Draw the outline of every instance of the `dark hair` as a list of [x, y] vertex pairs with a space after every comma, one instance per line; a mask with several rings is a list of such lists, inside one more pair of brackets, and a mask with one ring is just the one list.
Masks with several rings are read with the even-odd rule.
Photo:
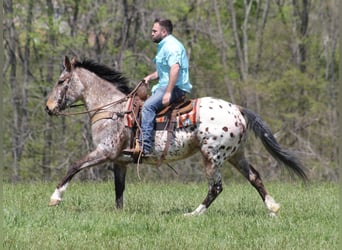
[[172, 34], [173, 29], [173, 25], [171, 21], [172, 20], [167, 19], [163, 19], [157, 18], [154, 20], [154, 23], [159, 23], [159, 25], [166, 29], [166, 31], [170, 34]]

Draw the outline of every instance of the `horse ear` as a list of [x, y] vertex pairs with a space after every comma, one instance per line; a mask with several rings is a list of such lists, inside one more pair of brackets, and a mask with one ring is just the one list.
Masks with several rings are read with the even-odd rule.
[[71, 71], [71, 64], [69, 59], [68, 56], [65, 56], [64, 60], [64, 64], [63, 65], [65, 69], [69, 72]]
[[77, 58], [78, 57], [74, 56], [71, 61], [71, 65], [74, 66], [77, 62]]

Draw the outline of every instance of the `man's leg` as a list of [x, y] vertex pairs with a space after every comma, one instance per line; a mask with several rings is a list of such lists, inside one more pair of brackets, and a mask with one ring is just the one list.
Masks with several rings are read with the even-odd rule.
[[156, 90], [155, 93], [146, 100], [142, 108], [141, 126], [140, 145], [142, 149], [143, 147], [143, 153], [146, 154], [150, 154], [152, 150], [153, 140], [153, 135], [155, 123], [156, 114], [163, 108], [162, 101], [162, 100], [166, 87], [163, 87]]
[[[151, 97], [146, 100], [142, 108], [142, 118], [141, 125], [142, 131], [140, 141], [140, 145], [143, 149], [144, 154], [150, 154], [152, 150], [153, 140], [153, 135], [155, 123], [156, 114], [163, 108], [162, 99], [165, 93], [166, 87], [162, 87], [157, 89]], [[177, 87], [175, 87], [171, 96], [170, 104], [171, 103], [178, 99], [186, 93]]]

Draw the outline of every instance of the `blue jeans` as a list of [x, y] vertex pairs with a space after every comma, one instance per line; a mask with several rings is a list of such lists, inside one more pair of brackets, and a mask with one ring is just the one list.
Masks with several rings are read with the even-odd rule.
[[[166, 90], [167, 86], [161, 87], [156, 90], [153, 95], [150, 96], [145, 102], [142, 108], [142, 113], [141, 126], [142, 132], [140, 136], [140, 145], [143, 149], [144, 153], [147, 154], [151, 153], [151, 149], [153, 144], [153, 139], [154, 139], [153, 135], [155, 124], [156, 114], [163, 109], [162, 99]], [[172, 103], [186, 94], [187, 93], [176, 86], [171, 94], [171, 98], [170, 103]]]

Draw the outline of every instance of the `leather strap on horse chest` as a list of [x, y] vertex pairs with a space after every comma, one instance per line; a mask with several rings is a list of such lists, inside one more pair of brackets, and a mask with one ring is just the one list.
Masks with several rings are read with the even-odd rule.
[[98, 121], [102, 119], [112, 119], [114, 114], [114, 112], [108, 111], [103, 111], [105, 112], [95, 113], [91, 118], [91, 123], [93, 124]]

